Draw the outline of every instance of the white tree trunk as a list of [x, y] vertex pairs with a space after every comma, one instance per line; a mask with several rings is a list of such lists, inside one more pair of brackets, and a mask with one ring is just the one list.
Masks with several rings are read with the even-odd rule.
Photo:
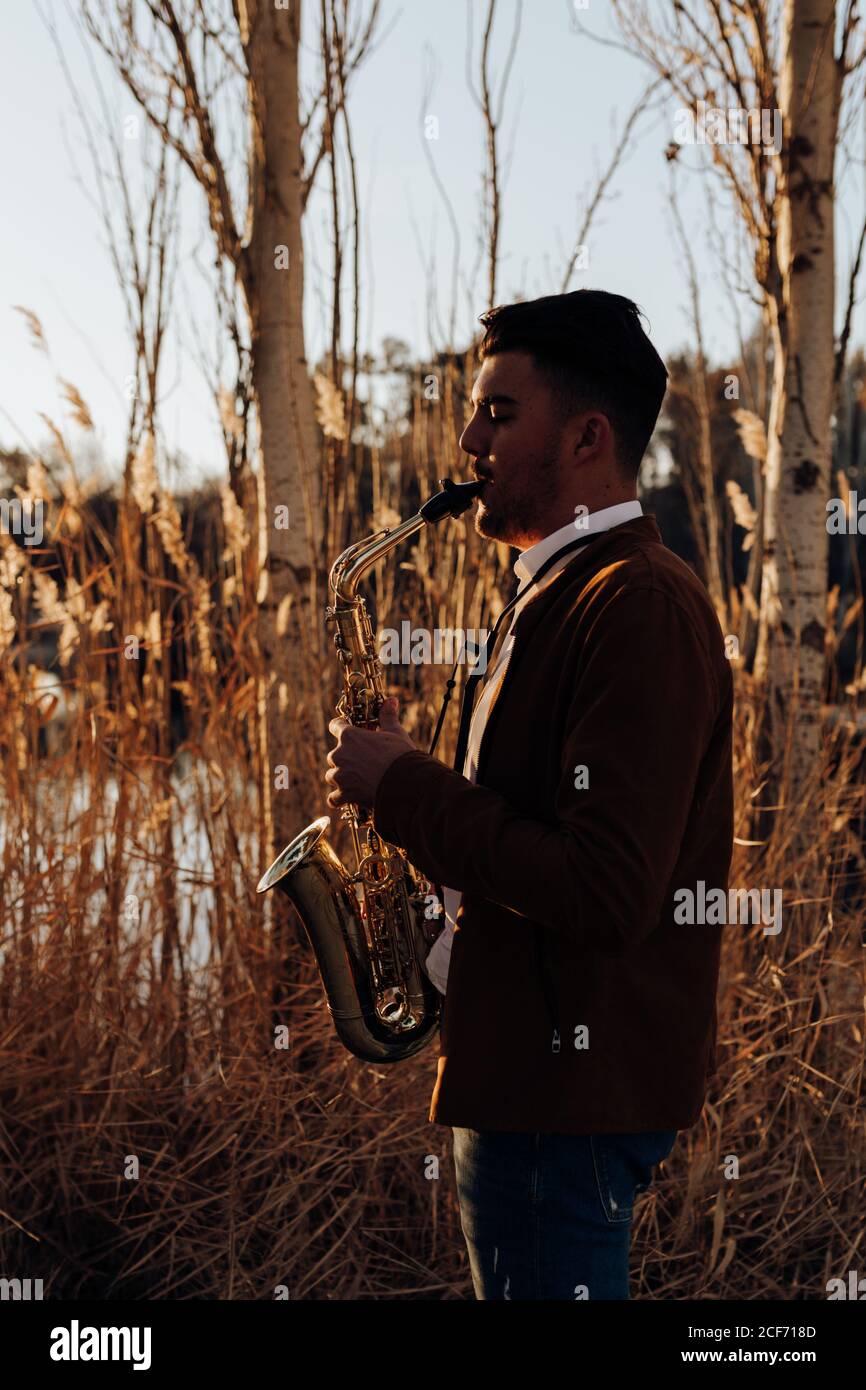
[[[305, 746], [300, 726], [310, 674], [310, 637], [322, 617], [318, 600], [311, 611], [316, 559], [320, 542], [319, 458], [311, 384], [307, 369], [303, 324], [302, 165], [298, 78], [302, 0], [290, 0], [289, 8], [277, 8], [271, 0], [239, 0], [238, 11], [250, 74], [251, 150], [250, 179], [250, 220], [243, 286], [251, 322], [253, 382], [260, 430], [259, 503], [259, 642], [264, 673], [259, 690], [259, 719], [264, 806], [262, 856], [267, 861], [302, 829], [311, 808], [302, 808], [290, 750]], [[274, 790], [277, 768], [288, 767], [289, 790]]]
[[774, 765], [790, 805], [796, 804], [815, 766], [820, 744], [820, 712], [823, 689], [827, 583], [826, 501], [830, 477], [834, 350], [834, 156], [837, 132], [838, 82], [834, 51], [834, 0], [786, 0], [783, 60], [779, 86], [784, 132], [778, 205], [778, 288], [771, 309], [775, 354], [766, 469], [761, 615], [756, 674], [766, 678]]

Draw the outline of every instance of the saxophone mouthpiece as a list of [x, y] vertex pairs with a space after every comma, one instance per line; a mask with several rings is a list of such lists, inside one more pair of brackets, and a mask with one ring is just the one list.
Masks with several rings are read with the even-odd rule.
[[427, 524], [436, 523], [448, 516], [455, 518], [464, 513], [479, 494], [484, 485], [484, 480], [458, 484], [447, 478], [439, 479], [442, 490], [430, 498], [420, 509], [420, 514]]

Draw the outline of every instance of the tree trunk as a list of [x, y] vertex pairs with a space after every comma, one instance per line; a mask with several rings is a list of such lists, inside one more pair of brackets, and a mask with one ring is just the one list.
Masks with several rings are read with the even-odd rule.
[[[301, 27], [301, 0], [292, 0], [288, 9], [260, 0], [239, 0], [238, 15], [249, 67], [251, 132], [249, 241], [243, 256], [241, 279], [251, 323], [252, 377], [260, 430], [259, 501], [259, 640], [262, 673], [258, 701], [265, 839], [260, 851], [264, 865], [311, 819], [289, 759], [289, 749], [304, 747], [305, 696], [310, 687], [311, 641], [316, 647], [322, 615], [315, 582], [321, 529], [318, 448], [311, 385], [307, 369], [303, 327], [302, 164], [298, 82], [298, 55]], [[288, 767], [288, 789], [274, 790], [278, 767]], [[318, 701], [307, 717], [322, 723]]]
[[786, 0], [784, 52], [780, 77], [780, 98], [784, 128], [778, 208], [778, 283], [772, 295], [771, 312], [775, 360], [766, 463], [761, 612], [756, 674], [766, 682], [773, 764], [788, 805], [796, 805], [815, 767], [820, 745], [820, 724], [824, 674], [827, 579], [826, 501], [830, 476], [834, 351], [834, 204], [833, 173], [838, 103], [837, 72], [834, 53], [834, 0]]

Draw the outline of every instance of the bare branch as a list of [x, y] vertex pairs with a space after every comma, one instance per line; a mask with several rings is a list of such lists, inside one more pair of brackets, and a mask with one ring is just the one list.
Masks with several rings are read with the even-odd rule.
[[596, 212], [603, 200], [607, 189], [628, 148], [632, 133], [639, 117], [643, 112], [655, 91], [660, 87], [663, 79], [659, 77], [649, 84], [637, 100], [624, 126], [619, 140], [615, 145], [608, 167], [598, 179], [594, 193], [589, 203], [575, 243], [575, 248], [563, 277], [560, 293], [565, 293], [574, 270], [577, 248], [584, 244], [588, 236]]

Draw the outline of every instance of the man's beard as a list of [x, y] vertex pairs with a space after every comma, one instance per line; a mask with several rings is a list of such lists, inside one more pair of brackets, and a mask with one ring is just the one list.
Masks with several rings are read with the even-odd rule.
[[483, 537], [513, 545], [538, 532], [544, 525], [543, 518], [549, 514], [558, 491], [559, 470], [557, 465], [558, 447], [558, 431], [557, 437], [548, 440], [529, 473], [524, 474], [520, 484], [509, 483], [500, 475], [482, 494], [475, 518], [475, 531]]

